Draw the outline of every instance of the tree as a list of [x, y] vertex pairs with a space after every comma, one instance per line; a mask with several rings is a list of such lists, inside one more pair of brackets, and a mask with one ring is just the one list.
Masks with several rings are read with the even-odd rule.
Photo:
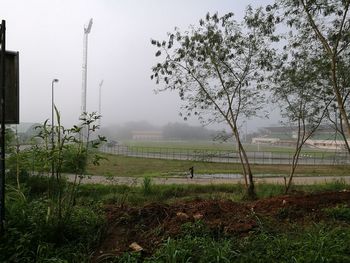
[[[293, 28], [297, 35], [294, 36], [296, 43], [306, 42], [311, 45], [315, 45], [319, 47], [319, 51], [323, 54], [327, 62], [327, 75], [331, 83], [331, 89], [334, 95], [336, 103], [341, 119], [341, 124], [343, 125], [348, 136], [350, 136], [350, 105], [349, 101], [350, 87], [349, 78], [340, 72], [349, 71], [350, 41], [350, 17], [349, 12], [350, 0], [322, 0], [318, 1], [312, 0], [277, 0], [276, 2], [280, 5], [287, 25]], [[350, 148], [347, 149], [350, 153]]]
[[242, 23], [237, 23], [233, 18], [233, 14], [229, 13], [221, 17], [216, 14], [211, 16], [208, 12], [205, 18], [200, 20], [197, 27], [191, 26], [188, 31], [182, 32], [176, 28], [174, 33], [168, 33], [168, 41], [151, 41], [158, 49], [155, 55], [162, 61], [152, 67], [153, 73], [150, 79], [155, 79], [156, 83], [163, 86], [156, 91], [174, 90], [178, 92], [180, 98], [184, 103], [183, 107], [184, 113], [181, 113], [185, 120], [194, 113], [203, 123], [218, 122], [226, 123], [233, 135], [238, 145], [238, 150], [247, 189], [247, 194], [250, 198], [255, 196], [253, 177], [249, 160], [240, 138], [239, 126], [243, 119], [257, 115], [264, 105], [265, 97], [262, 91], [265, 86], [265, 73], [271, 69], [271, 62], [274, 52], [268, 45], [271, 40], [278, 41], [273, 37], [274, 25], [273, 17], [263, 13], [261, 9], [254, 11], [249, 7]]
[[[345, 148], [350, 154], [350, 142], [348, 139], [347, 131], [342, 121], [342, 117], [338, 109], [336, 101], [334, 101], [330, 106], [327, 112], [327, 117], [330, 122], [331, 122], [333, 127], [335, 131], [335, 136], [340, 135], [344, 142]], [[350, 69], [350, 65], [341, 65], [338, 70], [339, 74], [339, 79], [343, 87], [349, 86], [350, 81], [350, 77], [349, 73]], [[350, 109], [350, 101], [348, 98], [350, 94], [350, 92], [345, 89], [343, 90], [347, 93], [343, 93], [345, 104], [344, 102], [344, 107], [348, 109]]]
[[[293, 177], [298, 164], [300, 154], [303, 147], [307, 141], [316, 131], [324, 120], [327, 115], [329, 106], [335, 98], [329, 95], [327, 91], [324, 87], [327, 83], [323, 77], [324, 70], [320, 70], [323, 66], [323, 60], [315, 55], [315, 47], [306, 43], [301, 43], [297, 52], [289, 52], [289, 48], [286, 46], [282, 55], [280, 62], [276, 64], [275, 73], [273, 77], [274, 82], [273, 93], [276, 102], [280, 105], [282, 116], [288, 119], [288, 124], [297, 128], [295, 147], [290, 169], [288, 182], [286, 182], [285, 192], [287, 193], [291, 186]], [[287, 57], [290, 53], [290, 58]]]

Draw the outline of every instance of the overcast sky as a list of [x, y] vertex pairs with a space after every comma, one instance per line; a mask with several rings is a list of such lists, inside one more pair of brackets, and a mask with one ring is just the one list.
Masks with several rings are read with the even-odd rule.
[[[177, 93], [168, 93], [154, 94], [155, 83], [150, 80], [151, 68], [155, 62], [155, 49], [150, 43], [151, 38], [162, 40], [166, 38], [166, 33], [172, 31], [175, 26], [186, 30], [190, 24], [196, 24], [208, 12], [213, 13], [217, 11], [220, 15], [232, 11], [239, 21], [242, 17], [247, 4], [255, 6], [271, 3], [270, 0], [163, 0], [1, 0], [0, 19], [6, 20], [7, 30], [7, 50], [20, 51], [20, 122], [41, 122], [51, 117], [51, 80], [58, 77], [59, 81], [55, 86], [55, 103], [61, 113], [64, 125], [77, 124], [81, 106], [83, 48], [83, 27], [93, 17], [93, 25], [89, 35], [88, 62], [87, 112], [98, 111], [98, 89], [100, 81], [105, 80], [102, 89], [102, 124], [106, 125], [131, 121], [146, 120], [153, 124], [159, 125], [182, 120], [178, 114], [180, 103]], [[253, 122], [248, 127], [259, 125], [266, 122]], [[189, 123], [197, 123], [193, 120]]]

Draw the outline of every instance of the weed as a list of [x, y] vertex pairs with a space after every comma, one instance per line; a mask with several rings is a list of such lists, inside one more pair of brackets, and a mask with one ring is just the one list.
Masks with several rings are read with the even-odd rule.
[[144, 177], [144, 179], [142, 185], [142, 191], [145, 197], [146, 196], [151, 195], [153, 191], [152, 181], [150, 177]]
[[[26, 196], [31, 193], [24, 184], [20, 190], [7, 184], [6, 205], [6, 213], [7, 217], [6, 226], [6, 231], [0, 242], [0, 262], [87, 262], [88, 258], [89, 250], [98, 243], [105, 224], [103, 215], [98, 206], [86, 206], [84, 207], [76, 205], [69, 217], [65, 217], [64, 224], [59, 224], [56, 216], [57, 204], [50, 199], [44, 197]], [[57, 238], [58, 230], [63, 238], [64, 242], [60, 242]]]
[[208, 228], [201, 220], [198, 220], [193, 223], [191, 222], [184, 223], [181, 227], [181, 232], [183, 236], [203, 236], [201, 237], [209, 236], [210, 232]]
[[228, 239], [224, 239], [217, 241], [210, 237], [201, 237], [187, 235], [182, 238], [178, 239], [174, 239], [168, 238], [162, 248], [155, 253], [155, 255], [145, 260], [145, 262], [187, 262], [232, 262], [231, 260], [237, 252], [233, 247], [232, 241]]
[[306, 229], [298, 228], [294, 231], [290, 233], [275, 234], [267, 233], [263, 233], [249, 237], [242, 242], [239, 243], [239, 248], [240, 252], [235, 259], [236, 262], [256, 262], [257, 257], [260, 262], [347, 262], [350, 260], [350, 256], [348, 253], [350, 237], [350, 229], [334, 228], [329, 228], [321, 224], [319, 225], [315, 225]]
[[345, 205], [339, 205], [333, 208], [328, 208], [324, 209], [327, 215], [337, 220], [342, 220], [350, 223], [350, 207], [344, 204]]
[[257, 184], [256, 189], [257, 187], [257, 193], [259, 197], [269, 197], [279, 195], [283, 193], [284, 193], [284, 188], [282, 185], [274, 184]]

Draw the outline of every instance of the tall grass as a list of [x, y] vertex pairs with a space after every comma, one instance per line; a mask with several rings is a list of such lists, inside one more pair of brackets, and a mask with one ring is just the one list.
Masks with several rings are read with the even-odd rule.
[[[189, 184], [185, 185], [158, 185], [152, 184], [152, 180], [149, 178], [143, 180], [142, 186], [112, 185], [82, 185], [77, 197], [83, 202], [101, 202], [113, 203], [121, 205], [127, 204], [132, 205], [141, 205], [150, 202], [170, 202], [181, 199], [185, 200], [202, 199], [229, 199], [235, 201], [241, 201], [245, 193], [243, 185], [237, 184], [231, 184], [193, 185]], [[350, 188], [343, 180], [325, 184], [318, 184], [306, 186], [298, 185], [294, 185], [292, 189], [298, 191], [312, 192], [329, 191], [338, 191]], [[261, 198], [276, 196], [284, 193], [284, 185], [267, 184], [259, 183], [256, 187], [258, 197]]]
[[151, 194], [152, 194], [153, 189], [152, 188], [152, 179], [149, 177], [144, 177], [144, 179], [142, 185], [142, 190], [144, 195], [147, 196]]
[[[8, 186], [6, 198], [7, 230], [6, 234], [0, 241], [0, 262], [88, 262], [91, 251], [100, 238], [105, 223], [103, 213], [100, 209], [100, 204], [106, 202], [141, 205], [148, 202], [170, 202], [180, 199], [215, 198], [224, 198], [239, 200], [244, 194], [243, 186], [237, 185], [153, 185], [151, 178], [145, 178], [142, 187], [116, 185], [112, 186], [94, 185], [83, 185], [78, 193], [77, 203], [69, 219], [61, 230], [64, 238], [64, 243], [57, 242], [55, 235], [57, 224], [54, 217], [55, 203], [46, 198], [47, 178], [34, 177], [27, 180], [20, 191], [15, 187]], [[324, 211], [331, 223], [327, 225], [319, 224], [305, 228], [301, 226], [284, 232], [269, 231], [275, 227], [268, 221], [244, 238], [226, 236], [224, 233], [213, 233], [200, 223], [184, 225], [182, 234], [178, 237], [165, 240], [163, 244], [153, 256], [145, 259], [143, 255], [131, 254], [125, 254], [108, 262], [155, 262], [254, 262], [258, 259], [263, 262], [350, 262], [350, 247], [349, 208], [345, 205]], [[337, 181], [329, 184], [308, 186], [295, 186], [294, 190], [311, 191], [343, 190], [350, 187], [343, 181]], [[260, 198], [281, 194], [284, 186], [261, 184], [257, 184], [257, 192]], [[338, 225], [330, 220], [341, 220], [342, 224]]]
[[[76, 204], [69, 217], [66, 217], [63, 224], [59, 224], [57, 217], [55, 215], [58, 208], [57, 203], [47, 197], [48, 178], [42, 178], [38, 177], [34, 179], [32, 178], [22, 185], [20, 190], [7, 184], [6, 195], [6, 230], [4, 235], [0, 240], [0, 262], [88, 262], [92, 248], [98, 243], [105, 225], [105, 220], [98, 204]], [[57, 231], [62, 239], [58, 238]], [[41, 187], [33, 187], [39, 184]]]
[[[248, 236], [244, 238], [224, 236], [218, 239], [214, 238], [211, 233], [202, 229], [201, 232], [193, 231], [186, 232], [178, 238], [168, 238], [153, 256], [143, 260], [143, 262], [232, 262], [239, 262], [243, 263], [260, 262], [350, 262], [350, 228], [346, 227], [335, 227], [319, 224], [307, 228], [297, 227], [292, 231], [281, 233], [276, 233], [260, 232]], [[132, 254], [124, 254], [117, 262], [131, 262]], [[192, 228], [199, 228], [193, 224]], [[136, 259], [140, 255], [135, 255]], [[124, 260], [128, 257], [129, 261]]]

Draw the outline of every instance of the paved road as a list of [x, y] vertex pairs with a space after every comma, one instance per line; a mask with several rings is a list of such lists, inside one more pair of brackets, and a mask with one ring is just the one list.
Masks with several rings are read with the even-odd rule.
[[[218, 178], [201, 178], [195, 177], [194, 179], [186, 178], [171, 177], [163, 178], [156, 177], [151, 179], [154, 184], [166, 185], [173, 184], [197, 184], [201, 185], [212, 184], [237, 184], [239, 183], [244, 184], [244, 180], [242, 178], [238, 179]], [[116, 177], [112, 180], [102, 176], [92, 176], [89, 178], [84, 178], [82, 181], [83, 184], [102, 184], [106, 185], [111, 184], [128, 185], [132, 186], [141, 185], [143, 181], [143, 178], [125, 177]], [[341, 180], [349, 184], [350, 182], [350, 176], [320, 176], [316, 177], [298, 176], [293, 179], [294, 184], [302, 185], [317, 184], [327, 183]], [[259, 183], [285, 184], [283, 177], [268, 177], [266, 178], [256, 178], [254, 182]], [[74, 177], [72, 175], [68, 175], [68, 180], [72, 181]]]

